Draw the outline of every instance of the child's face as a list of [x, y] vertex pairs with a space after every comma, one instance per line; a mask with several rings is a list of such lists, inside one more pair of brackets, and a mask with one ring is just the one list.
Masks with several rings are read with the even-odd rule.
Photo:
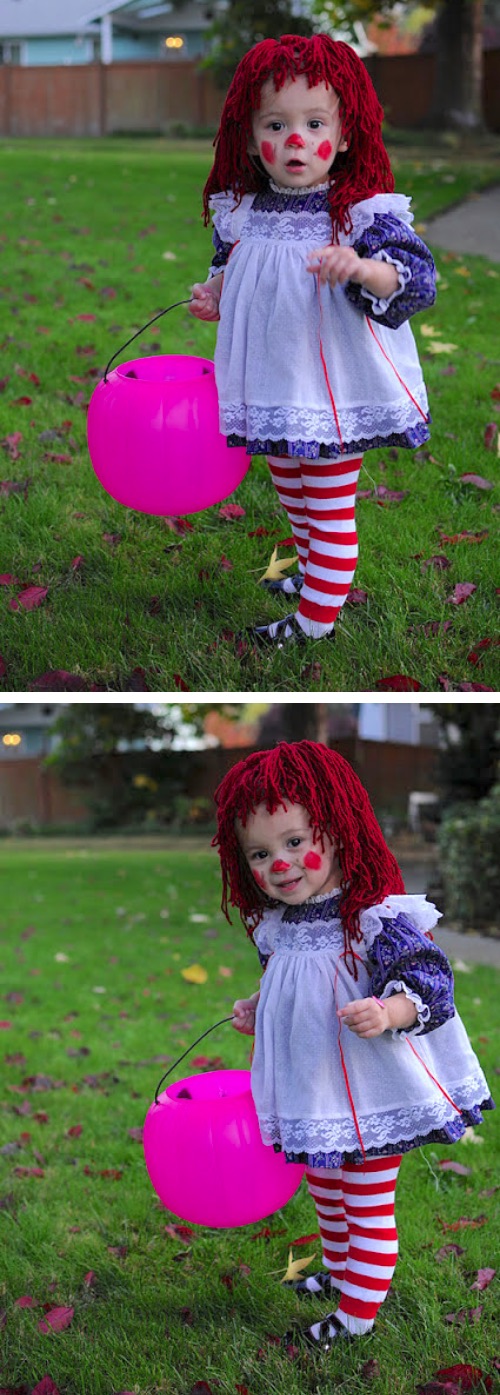
[[265, 805], [260, 805], [254, 814], [249, 817], [245, 827], [237, 825], [238, 839], [251, 872], [258, 886], [272, 899], [295, 905], [300, 904], [312, 896], [327, 892], [340, 885], [340, 869], [334, 845], [325, 837], [325, 851], [319, 842], [314, 840], [308, 812], [302, 805], [290, 804], [284, 808], [280, 807], [271, 815]]
[[324, 83], [309, 87], [304, 76], [290, 80], [277, 92], [271, 79], [264, 84], [261, 91], [261, 104], [252, 119], [252, 140], [249, 145], [249, 153], [259, 156], [267, 173], [280, 185], [292, 188], [312, 187], [325, 181], [337, 153], [347, 149], [347, 143], [342, 137], [341, 120], [339, 114], [339, 100], [335, 92]]

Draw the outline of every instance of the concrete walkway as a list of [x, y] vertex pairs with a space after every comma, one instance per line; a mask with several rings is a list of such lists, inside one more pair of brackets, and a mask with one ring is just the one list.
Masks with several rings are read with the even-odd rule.
[[[458, 960], [467, 964], [481, 964], [500, 969], [500, 937], [483, 936], [474, 932], [465, 933], [453, 928], [444, 915], [433, 933], [437, 942], [442, 948], [451, 962]], [[435, 869], [435, 861], [428, 857], [411, 858], [405, 859], [404, 854], [399, 860], [406, 887], [407, 894], [425, 894], [429, 883], [432, 882]]]
[[424, 238], [429, 245], [439, 247], [451, 252], [481, 255], [495, 261], [500, 261], [500, 184], [482, 192], [475, 192], [465, 201], [433, 219], [426, 220]]

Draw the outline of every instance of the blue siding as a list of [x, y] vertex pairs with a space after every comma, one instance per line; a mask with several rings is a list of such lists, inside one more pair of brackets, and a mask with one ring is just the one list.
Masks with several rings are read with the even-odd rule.
[[84, 38], [79, 42], [72, 36], [67, 36], [53, 36], [45, 38], [29, 38], [23, 42], [23, 64], [30, 66], [35, 65], [70, 65], [86, 63], [92, 60], [93, 52], [92, 40]]

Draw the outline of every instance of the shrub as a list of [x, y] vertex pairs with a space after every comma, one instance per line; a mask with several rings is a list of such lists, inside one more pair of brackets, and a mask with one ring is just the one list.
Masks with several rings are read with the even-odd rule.
[[440, 866], [443, 879], [447, 916], [464, 928], [480, 928], [490, 934], [500, 933], [500, 865], [498, 857], [500, 842], [500, 783], [492, 787], [488, 796], [474, 804], [457, 807], [446, 813], [439, 831]]

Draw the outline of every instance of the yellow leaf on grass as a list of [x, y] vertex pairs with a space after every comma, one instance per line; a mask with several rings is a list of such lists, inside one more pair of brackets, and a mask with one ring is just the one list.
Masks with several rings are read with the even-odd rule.
[[300, 1277], [303, 1270], [306, 1269], [315, 1257], [315, 1254], [309, 1257], [298, 1260], [293, 1260], [293, 1252], [290, 1247], [288, 1259], [288, 1266], [286, 1272], [280, 1282], [293, 1281]]
[[288, 558], [278, 560], [278, 549], [276, 545], [273, 551], [270, 561], [266, 570], [259, 579], [259, 584], [265, 580], [274, 580], [281, 579], [283, 575], [288, 569], [296, 564], [298, 560], [296, 555], [289, 559]]
[[468, 1126], [459, 1141], [460, 1143], [465, 1144], [469, 1143], [481, 1145], [484, 1143], [484, 1139], [481, 1135], [476, 1134], [473, 1127]]
[[207, 971], [199, 964], [194, 964], [181, 971], [182, 976], [187, 982], [198, 984], [202, 984], [206, 982], [208, 977]]
[[229, 978], [233, 976], [233, 971], [231, 968], [220, 965], [218, 971], [220, 976], [225, 978]]
[[424, 337], [435, 337], [440, 335], [441, 331], [433, 326], [425, 323], [421, 323], [420, 326], [420, 331]]
[[459, 346], [451, 343], [445, 343], [437, 340], [431, 342], [427, 347], [428, 351], [435, 354], [440, 353], [450, 353], [458, 349]]
[[458, 267], [453, 269], [455, 273], [464, 277], [470, 277], [471, 273], [469, 269], [462, 265]]

